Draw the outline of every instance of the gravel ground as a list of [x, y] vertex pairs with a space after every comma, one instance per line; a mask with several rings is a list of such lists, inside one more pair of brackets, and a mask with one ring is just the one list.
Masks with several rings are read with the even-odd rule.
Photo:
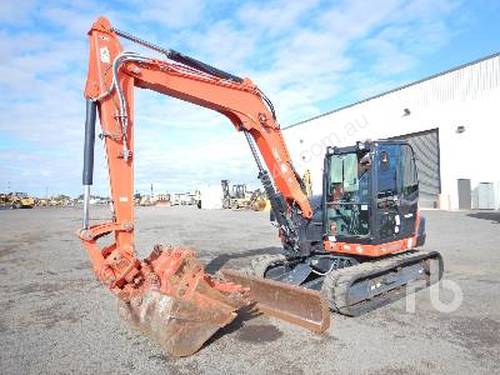
[[[178, 359], [166, 356], [159, 347], [120, 321], [113, 296], [95, 281], [85, 253], [74, 233], [80, 224], [80, 209], [68, 208], [0, 211], [0, 306], [0, 373], [5, 374], [57, 373], [163, 373], [182, 374], [211, 373], [364, 373], [368, 374], [445, 373], [499, 373], [500, 343], [500, 257], [500, 212], [425, 212], [428, 219], [428, 241], [426, 248], [442, 251], [446, 266], [445, 279], [457, 283], [463, 293], [463, 303], [453, 312], [440, 312], [432, 306], [429, 289], [416, 294], [414, 314], [407, 311], [411, 304], [403, 300], [358, 318], [333, 315], [333, 324], [326, 334], [319, 336], [271, 318], [261, 317], [235, 323], [220, 331], [213, 340], [194, 356]], [[144, 257], [155, 243], [190, 245], [211, 272], [223, 266], [239, 267], [248, 264], [252, 256], [278, 251], [279, 243], [265, 213], [222, 211], [200, 211], [190, 207], [163, 208], [146, 207], [137, 209], [138, 251]], [[107, 216], [107, 209], [99, 208], [92, 213], [101, 220]], [[450, 300], [450, 291], [442, 286], [437, 288], [444, 300]]]

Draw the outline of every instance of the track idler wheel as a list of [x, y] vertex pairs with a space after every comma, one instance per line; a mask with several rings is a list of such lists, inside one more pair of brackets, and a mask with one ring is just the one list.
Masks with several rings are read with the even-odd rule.
[[251, 261], [251, 274], [256, 277], [260, 277], [264, 278], [267, 271], [277, 266], [283, 265], [287, 262], [286, 257], [282, 254], [266, 254], [256, 258]]

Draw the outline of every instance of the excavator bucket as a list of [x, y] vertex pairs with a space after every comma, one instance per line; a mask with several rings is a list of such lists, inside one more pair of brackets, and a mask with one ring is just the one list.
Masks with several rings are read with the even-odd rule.
[[199, 350], [207, 340], [221, 328], [233, 321], [237, 315], [235, 307], [212, 299], [208, 296], [201, 294], [190, 300], [181, 299], [163, 294], [156, 290], [147, 290], [142, 296], [132, 299], [129, 303], [121, 302], [119, 308], [120, 316], [126, 321], [161, 345], [166, 352], [174, 356], [188, 356]]
[[157, 246], [150, 256], [142, 262], [141, 267], [144, 282], [131, 292], [126, 290], [126, 298], [121, 298], [119, 305], [119, 313], [123, 319], [161, 345], [165, 351], [174, 356], [188, 356], [198, 351], [207, 340], [217, 331], [234, 320], [237, 315], [237, 310], [251, 303], [247, 289], [235, 284], [216, 279], [205, 273], [202, 266], [198, 263], [192, 250], [183, 248], [164, 248]]
[[329, 311], [326, 303], [317, 292], [270, 280], [266, 280], [240, 274], [229, 270], [223, 271], [215, 277], [206, 274], [191, 250], [182, 248], [164, 249], [159, 245], [142, 264], [141, 269], [144, 276], [144, 283], [138, 288], [129, 293], [127, 298], [121, 298], [119, 309], [120, 314], [123, 319], [161, 345], [165, 351], [174, 356], [188, 356], [199, 350], [207, 340], [221, 328], [232, 322], [236, 317], [240, 308], [247, 307], [253, 308], [256, 312], [270, 315], [304, 327], [316, 332], [322, 332], [329, 327]]
[[263, 313], [303, 327], [317, 333], [322, 333], [330, 327], [330, 311], [327, 303], [321, 295], [315, 291], [271, 280], [244, 275], [232, 270], [222, 270], [220, 273], [224, 279], [233, 282], [249, 289], [250, 293], [250, 298], [255, 301], [257, 310]]

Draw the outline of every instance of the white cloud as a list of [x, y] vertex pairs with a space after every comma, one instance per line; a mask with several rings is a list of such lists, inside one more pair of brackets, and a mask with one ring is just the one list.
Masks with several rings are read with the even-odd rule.
[[[284, 125], [318, 114], [324, 109], [319, 103], [335, 103], [335, 97], [359, 98], [400, 83], [393, 74], [403, 74], [421, 64], [422, 57], [449, 43], [454, 34], [449, 21], [460, 9], [460, 3], [453, 1], [410, 0], [406, 1], [386, 0], [371, 2], [356, 0], [324, 3], [316, 0], [231, 3], [188, 0], [174, 2], [161, 0], [124, 2], [117, 6], [104, 2], [82, 0], [74, 2], [57, 1], [35, 2], [1, 2], [0, 19], [6, 23], [16, 20], [16, 26], [0, 30], [0, 132], [5, 139], [15, 140], [0, 147], [0, 175], [13, 181], [20, 189], [44, 191], [48, 184], [57, 192], [69, 191], [74, 194], [79, 191], [84, 113], [83, 89], [87, 63], [87, 31], [98, 14], [106, 14], [115, 25], [158, 44], [173, 47], [241, 76], [249, 76], [274, 101], [280, 122]], [[136, 94], [137, 187], [147, 191], [150, 181], [167, 190], [187, 190], [206, 182], [217, 183], [222, 177], [249, 183], [255, 182], [256, 171], [243, 135], [235, 132], [227, 119], [211, 111], [142, 91]], [[95, 187], [102, 192], [107, 192], [104, 158], [99, 144]], [[15, 173], [24, 169], [25, 175]], [[127, 48], [138, 48], [127, 43]]]
[[316, 6], [319, 4], [319, 0], [311, 0], [293, 1], [279, 0], [277, 1], [271, 1], [264, 3], [250, 3], [244, 4], [238, 9], [237, 14], [238, 18], [244, 23], [245, 28], [249, 29], [257, 33], [263, 33], [267, 35], [276, 36], [276, 34], [289, 33], [291, 28], [296, 28], [299, 22], [304, 20], [305, 16]]
[[198, 0], [168, 1], [162, 0], [142, 0], [136, 2], [134, 7], [137, 12], [135, 16], [145, 22], [152, 22], [171, 28], [181, 28], [193, 26], [201, 20], [205, 6], [205, 2]]

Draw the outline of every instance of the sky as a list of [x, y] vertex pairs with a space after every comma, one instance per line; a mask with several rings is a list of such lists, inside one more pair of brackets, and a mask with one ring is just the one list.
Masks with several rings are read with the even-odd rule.
[[[87, 31], [98, 15], [106, 15], [116, 27], [168, 48], [173, 48], [240, 76], [249, 77], [272, 99], [282, 127], [499, 51], [500, 19], [500, 1], [425, 0], [335, 1], [301, 0], [236, 1], [208, 0], [55, 1], [3, 0], [0, 6], [0, 191], [24, 191], [39, 196], [66, 193], [75, 196], [81, 193], [81, 179], [85, 106], [83, 95], [88, 56]], [[223, 179], [258, 187], [257, 171], [243, 135], [237, 132], [226, 118], [205, 109], [148, 91], [136, 89], [135, 154], [136, 191], [147, 192], [153, 183], [156, 192], [192, 191], [205, 184], [217, 184]], [[97, 139], [94, 192], [103, 195], [109, 194], [102, 142]], [[152, 53], [124, 41], [125, 49]]]

